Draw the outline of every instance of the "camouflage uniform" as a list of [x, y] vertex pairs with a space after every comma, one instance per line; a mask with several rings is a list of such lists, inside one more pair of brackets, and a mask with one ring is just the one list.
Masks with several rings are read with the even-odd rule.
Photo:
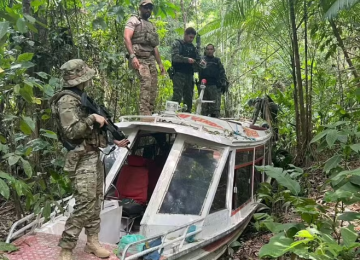
[[74, 193], [75, 203], [74, 210], [67, 221], [59, 245], [63, 249], [60, 259], [72, 259], [71, 255], [71, 251], [76, 245], [80, 233], [83, 227], [88, 237], [88, 241], [85, 251], [89, 253], [93, 253], [100, 257], [107, 257], [111, 254], [100, 247], [97, 237], [100, 230], [100, 218], [101, 202], [103, 195], [103, 184], [104, 174], [102, 164], [100, 160], [99, 147], [105, 147], [106, 143], [106, 139], [96, 127], [94, 115], [89, 115], [86, 111], [82, 109], [80, 96], [83, 91], [76, 86], [82, 83], [89, 81], [94, 75], [95, 71], [91, 69], [81, 60], [70, 60], [64, 64], [61, 68], [64, 74], [64, 90], [56, 95], [50, 100], [53, 114], [55, 118], [58, 129], [58, 135], [60, 140], [64, 143], [65, 141], [73, 144], [75, 149], [68, 151], [65, 162], [64, 170], [68, 172], [74, 186]]
[[[156, 64], [154, 48], [159, 45], [159, 37], [153, 24], [149, 21], [137, 16], [132, 16], [127, 22], [125, 27], [134, 31], [131, 41], [133, 46], [133, 50], [140, 64], [140, 68], [136, 72], [140, 80], [140, 115], [151, 115], [155, 108], [155, 104], [158, 88], [157, 84], [158, 82], [158, 74]], [[131, 60], [129, 60], [130, 64]]]
[[220, 115], [221, 95], [221, 89], [219, 88], [215, 85], [207, 85], [204, 92], [203, 100], [208, 100], [215, 101], [215, 103], [204, 103], [202, 106], [201, 114], [206, 116], [210, 116], [218, 118]]
[[158, 75], [155, 58], [156, 57], [152, 56], [148, 58], [142, 58], [138, 57], [140, 64], [140, 68], [136, 72], [140, 80], [140, 87], [141, 85], [140, 94], [140, 115], [151, 115], [155, 108], [155, 103], [157, 95], [158, 89]]
[[221, 97], [221, 93], [225, 91], [225, 85], [227, 81], [226, 77], [225, 70], [219, 58], [206, 56], [204, 58], [206, 62], [206, 68], [201, 68], [199, 74], [199, 78], [201, 82], [202, 79], [206, 79], [207, 83], [204, 93], [203, 100], [211, 100], [216, 102], [214, 103], [204, 103], [202, 106], [202, 115], [214, 117], [219, 117], [220, 115]]
[[191, 43], [186, 43], [181, 40], [176, 40], [172, 46], [172, 65], [175, 71], [174, 75], [172, 79], [173, 83], [173, 94], [172, 101], [177, 101], [175, 102], [181, 103], [182, 99], [187, 106], [187, 112], [191, 112], [192, 107], [194, 84], [193, 76], [194, 74], [194, 69], [193, 65], [189, 63], [189, 58], [196, 59], [197, 55], [195, 46]]

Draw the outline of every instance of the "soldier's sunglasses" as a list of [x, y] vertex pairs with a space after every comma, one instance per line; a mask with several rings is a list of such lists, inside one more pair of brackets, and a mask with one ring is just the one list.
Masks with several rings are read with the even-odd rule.
[[153, 5], [149, 4], [150, 5], [146, 5], [142, 6], [142, 8], [152, 11], [153, 9]]

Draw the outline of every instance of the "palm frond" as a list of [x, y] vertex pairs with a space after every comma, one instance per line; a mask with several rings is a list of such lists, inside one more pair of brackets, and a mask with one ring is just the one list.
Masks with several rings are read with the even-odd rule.
[[336, 0], [326, 12], [325, 14], [325, 18], [330, 19], [335, 17], [338, 13], [340, 11], [351, 7], [359, 2], [360, 2], [359, 0]]

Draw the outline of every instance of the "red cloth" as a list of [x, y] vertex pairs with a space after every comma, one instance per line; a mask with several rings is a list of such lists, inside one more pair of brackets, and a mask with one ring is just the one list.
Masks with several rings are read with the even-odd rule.
[[115, 195], [121, 199], [127, 198], [132, 199], [141, 204], [146, 204], [148, 197], [148, 189], [149, 181], [148, 170], [146, 167], [146, 159], [139, 156], [131, 155], [127, 157], [128, 165], [124, 165], [121, 170], [118, 177], [116, 186], [120, 194], [120, 197], [116, 190]]

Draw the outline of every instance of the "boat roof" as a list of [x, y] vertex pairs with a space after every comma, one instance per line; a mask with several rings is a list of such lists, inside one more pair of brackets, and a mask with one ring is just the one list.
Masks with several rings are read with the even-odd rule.
[[150, 116], [124, 116], [120, 117], [120, 122], [116, 124], [121, 130], [127, 130], [133, 128], [140, 128], [144, 130], [155, 131], [159, 131], [159, 128], [163, 128], [174, 132], [196, 137], [231, 146], [240, 146], [244, 145], [248, 146], [257, 145], [266, 141], [271, 138], [271, 130], [259, 127], [260, 126], [253, 127], [249, 121], [240, 121], [232, 119], [221, 119], [187, 113], [166, 113]]

